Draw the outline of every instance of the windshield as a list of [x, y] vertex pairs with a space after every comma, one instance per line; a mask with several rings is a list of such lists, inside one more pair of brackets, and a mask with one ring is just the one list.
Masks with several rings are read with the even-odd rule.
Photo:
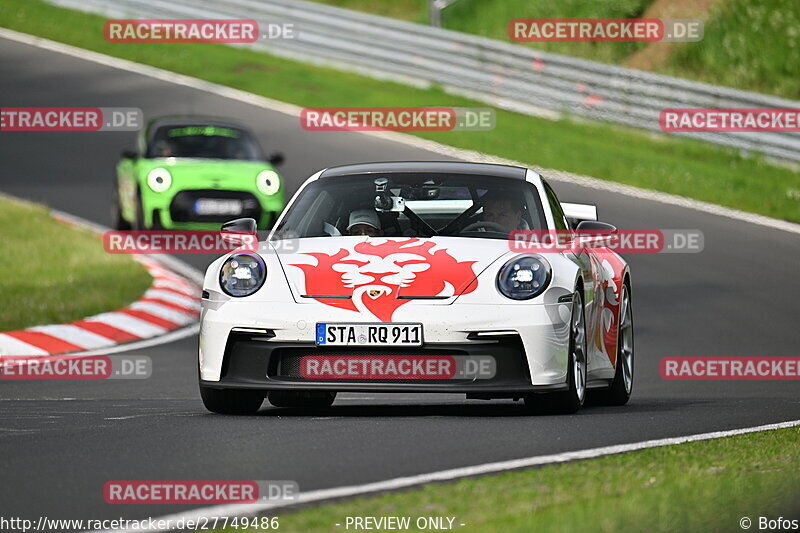
[[[546, 229], [546, 223], [536, 189], [532, 184], [523, 180], [490, 176], [443, 174], [427, 174], [417, 172], [380, 175], [374, 174], [319, 179], [305, 188], [293, 204], [276, 230], [276, 239], [283, 235], [298, 238], [355, 235], [402, 237], [456, 236], [460, 237], [506, 239], [511, 231], [519, 229]], [[377, 185], [382, 179], [387, 181], [385, 187]]]
[[160, 126], [153, 136], [148, 147], [147, 158], [174, 157], [239, 160], [264, 160], [261, 151], [257, 143], [248, 132], [238, 128], [231, 127], [194, 125], [190, 126]]

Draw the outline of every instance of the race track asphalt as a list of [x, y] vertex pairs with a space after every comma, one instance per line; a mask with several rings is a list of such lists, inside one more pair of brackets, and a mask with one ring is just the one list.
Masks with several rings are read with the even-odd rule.
[[[64, 518], [140, 518], [174, 513], [188, 506], [105, 504], [101, 490], [106, 481], [136, 479], [295, 479], [302, 490], [335, 487], [488, 462], [621, 443], [800, 419], [797, 382], [719, 382], [663, 381], [658, 374], [658, 361], [665, 356], [797, 356], [799, 236], [683, 208], [554, 182], [562, 201], [596, 202], [602, 219], [624, 228], [700, 228], [705, 234], [705, 251], [697, 254], [628, 254], [633, 274], [636, 344], [635, 394], [627, 407], [588, 407], [575, 416], [530, 417], [514, 402], [466, 401], [462, 396], [343, 395], [327, 415], [304, 414], [265, 406], [258, 416], [239, 418], [207, 414], [200, 401], [196, 381], [196, 338], [191, 338], [135, 352], [152, 357], [155, 372], [147, 381], [0, 381], [0, 508], [4, 516]], [[253, 127], [266, 151], [283, 150], [287, 162], [281, 169], [292, 191], [313, 171], [336, 164], [383, 160], [441, 160], [439, 155], [355, 133], [308, 132], [301, 129], [296, 118], [192, 89], [10, 41], [0, 39], [0, 107], [38, 106], [140, 107], [147, 116], [190, 112], [234, 117]], [[134, 133], [24, 133], [0, 132], [0, 191], [46, 204], [108, 226], [113, 166], [121, 149], [132, 145]], [[203, 270], [209, 258], [187, 255], [186, 261]], [[20, 249], [14, 260], [24, 269], [25, 251]]]

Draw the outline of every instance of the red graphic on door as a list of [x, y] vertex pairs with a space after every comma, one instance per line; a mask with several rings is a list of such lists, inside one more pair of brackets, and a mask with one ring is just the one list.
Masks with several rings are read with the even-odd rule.
[[[444, 249], [430, 251], [437, 243], [411, 238], [404, 240], [390, 240], [377, 244], [362, 242], [355, 245], [352, 251], [342, 248], [336, 254], [316, 253], [303, 253], [318, 260], [316, 265], [300, 264], [291, 265], [303, 270], [305, 278], [305, 294], [314, 296], [317, 301], [330, 306], [358, 312], [369, 312], [381, 321], [389, 322], [398, 308], [410, 301], [409, 297], [449, 296], [473, 292], [477, 287], [476, 276], [471, 266], [477, 261], [458, 261]], [[348, 299], [325, 298], [331, 296], [352, 296]]]
[[596, 342], [599, 349], [608, 356], [612, 364], [616, 364], [618, 341], [618, 332], [621, 320], [620, 311], [620, 303], [625, 263], [616, 253], [609, 251], [600, 251], [597, 255], [600, 265], [603, 270], [600, 283], [601, 287], [600, 296], [601, 327]]

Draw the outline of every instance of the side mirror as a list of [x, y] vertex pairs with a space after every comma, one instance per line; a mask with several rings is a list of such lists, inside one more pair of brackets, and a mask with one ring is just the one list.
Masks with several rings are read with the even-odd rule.
[[240, 218], [224, 223], [221, 227], [221, 236], [222, 240], [231, 245], [244, 248], [253, 251], [258, 251], [257, 221], [252, 218]]
[[280, 152], [274, 152], [269, 155], [268, 162], [273, 165], [276, 166], [280, 165], [284, 162], [285, 158], [284, 159], [284, 154]]
[[580, 233], [584, 232], [589, 233], [616, 234], [618, 231], [617, 227], [611, 224], [603, 222], [590, 220], [584, 220], [577, 225], [576, 232]]
[[580, 222], [574, 232], [575, 242], [580, 244], [576, 247], [580, 250], [587, 248], [603, 248], [607, 246], [606, 242], [609, 236], [618, 234], [618, 229], [614, 226], [604, 222], [589, 220], [585, 220]]
[[251, 218], [240, 218], [224, 223], [221, 227], [221, 232], [226, 233], [234, 233], [238, 234], [245, 233], [257, 233], [257, 223], [255, 219]]

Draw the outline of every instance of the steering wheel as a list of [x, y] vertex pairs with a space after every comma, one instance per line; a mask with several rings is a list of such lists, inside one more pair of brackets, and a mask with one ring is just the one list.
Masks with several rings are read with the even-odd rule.
[[479, 221], [468, 225], [458, 232], [461, 233], [475, 231], [482, 229], [487, 231], [491, 231], [503, 233], [510, 233], [503, 226], [497, 223], [488, 221]]

